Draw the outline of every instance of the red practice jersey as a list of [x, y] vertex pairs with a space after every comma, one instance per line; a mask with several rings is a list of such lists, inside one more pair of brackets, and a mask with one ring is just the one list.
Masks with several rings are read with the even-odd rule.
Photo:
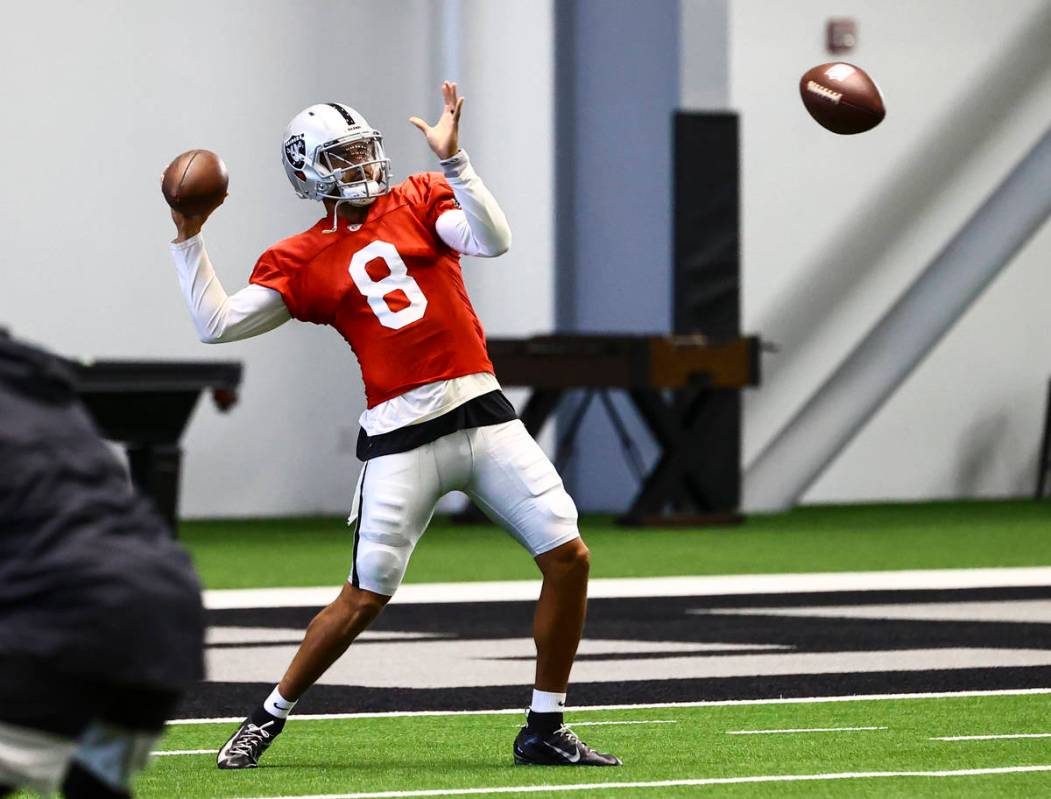
[[351, 231], [343, 219], [336, 233], [323, 233], [331, 225], [329, 216], [304, 232], [280, 242], [261, 255], [249, 281], [279, 291], [291, 315], [298, 320], [334, 326], [355, 351], [361, 369], [369, 408], [425, 384], [480, 372], [494, 371], [486, 350], [483, 328], [471, 305], [462, 278], [459, 253], [445, 245], [435, 230], [436, 219], [444, 212], [457, 207], [451, 187], [439, 172], [413, 175], [374, 202], [362, 227]]

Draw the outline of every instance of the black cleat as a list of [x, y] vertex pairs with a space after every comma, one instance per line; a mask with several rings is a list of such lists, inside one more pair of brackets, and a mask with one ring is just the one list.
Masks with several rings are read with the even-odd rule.
[[271, 721], [258, 726], [249, 719], [244, 721], [219, 751], [217, 758], [217, 766], [221, 769], [235, 769], [256, 768], [260, 757], [270, 745], [280, 730], [274, 728], [275, 722]]
[[532, 731], [527, 727], [522, 728], [516, 738], [513, 747], [515, 765], [576, 766], [622, 766], [620, 759], [612, 755], [596, 752], [583, 742], [567, 726], [563, 725], [549, 734]]

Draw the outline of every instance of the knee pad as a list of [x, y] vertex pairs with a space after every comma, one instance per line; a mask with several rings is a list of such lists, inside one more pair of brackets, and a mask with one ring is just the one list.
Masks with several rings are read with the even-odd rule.
[[[368, 534], [362, 533], [358, 543], [357, 552], [351, 575], [351, 584], [363, 589], [387, 596], [393, 596], [402, 581], [412, 549], [407, 538], [402, 546], [396, 546], [376, 540]], [[388, 541], [392, 536], [384, 536]]]

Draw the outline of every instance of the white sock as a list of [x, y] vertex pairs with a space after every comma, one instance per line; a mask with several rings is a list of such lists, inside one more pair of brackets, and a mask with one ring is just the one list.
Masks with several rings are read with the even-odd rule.
[[530, 710], [536, 713], [561, 713], [565, 710], [566, 693], [561, 693], [547, 692], [534, 689], [533, 692]]
[[283, 719], [287, 718], [297, 702], [284, 699], [280, 694], [276, 686], [264, 703], [264, 709], [271, 715]]

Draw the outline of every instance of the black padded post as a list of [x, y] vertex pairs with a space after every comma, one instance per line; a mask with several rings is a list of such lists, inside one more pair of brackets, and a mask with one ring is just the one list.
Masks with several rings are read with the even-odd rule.
[[[737, 339], [740, 335], [740, 211], [738, 118], [735, 114], [679, 112], [674, 119], [674, 234], [673, 327], [675, 334], [702, 334], [716, 341]], [[707, 389], [700, 387], [679, 392], [678, 403], [696, 404], [697, 416], [691, 421], [689, 457], [683, 466], [688, 483], [695, 488], [679, 500], [677, 511], [722, 517], [736, 512], [740, 504], [741, 402], [739, 389]]]

